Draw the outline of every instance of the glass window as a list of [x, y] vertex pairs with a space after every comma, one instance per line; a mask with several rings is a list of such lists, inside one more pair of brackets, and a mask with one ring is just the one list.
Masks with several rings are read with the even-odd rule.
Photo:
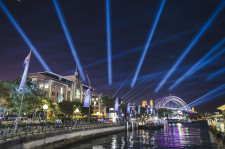
[[37, 78], [32, 78], [32, 81], [36, 82], [37, 80]]
[[49, 84], [45, 84], [45, 88], [49, 88]]
[[80, 98], [81, 92], [80, 94], [80, 89], [76, 89], [76, 98]]
[[61, 90], [61, 94], [63, 94], [63, 87], [61, 87], [60, 92]]
[[39, 87], [42, 88], [43, 88], [43, 84], [40, 84]]

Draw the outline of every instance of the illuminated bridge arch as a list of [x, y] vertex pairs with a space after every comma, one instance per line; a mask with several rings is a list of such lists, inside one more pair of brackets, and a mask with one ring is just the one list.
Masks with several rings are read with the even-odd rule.
[[[192, 111], [191, 110], [191, 108], [180, 98], [176, 96], [167, 96], [156, 100], [155, 105], [156, 109], [163, 108], [178, 110]], [[175, 106], [170, 106], [170, 103], [177, 105], [174, 107]]]

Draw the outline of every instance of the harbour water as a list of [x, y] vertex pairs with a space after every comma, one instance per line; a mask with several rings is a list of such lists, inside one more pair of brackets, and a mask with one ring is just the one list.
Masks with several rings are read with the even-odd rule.
[[153, 149], [164, 148], [181, 148], [200, 149], [198, 148], [207, 149], [225, 149], [225, 143], [220, 137], [216, 137], [209, 129], [206, 123], [198, 123], [184, 124], [178, 123], [176, 124], [170, 124], [159, 130], [139, 130], [127, 131], [114, 134], [81, 142], [65, 147], [68, 149], [91, 149], [94, 145], [100, 145], [106, 149], [124, 149], [128, 148], [137, 149], [145, 149], [149, 148]]

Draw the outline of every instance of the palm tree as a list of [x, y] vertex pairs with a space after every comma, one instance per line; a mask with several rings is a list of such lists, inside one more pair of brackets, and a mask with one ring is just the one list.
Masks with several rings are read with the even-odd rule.
[[104, 103], [107, 108], [111, 108], [114, 107], [115, 101], [116, 100], [107, 96], [103, 96], [101, 97], [102, 103]]

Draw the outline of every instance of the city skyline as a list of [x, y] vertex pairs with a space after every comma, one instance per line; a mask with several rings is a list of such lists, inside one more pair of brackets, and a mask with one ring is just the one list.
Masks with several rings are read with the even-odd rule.
[[[158, 92], [154, 92], [157, 86], [171, 68], [182, 53], [199, 31], [207, 20], [220, 5], [223, 1], [173, 1], [167, 1], [163, 9], [146, 55], [136, 83], [133, 88], [130, 85], [151, 28], [161, 2], [159, 1], [145, 1], [141, 2], [123, 1], [111, 1], [112, 65], [112, 85], [108, 85], [106, 24], [105, 9], [105, 1], [59, 1], [60, 5], [72, 39], [84, 71], [87, 71], [91, 81], [92, 86], [99, 92], [110, 96], [121, 97], [125, 96], [125, 101], [137, 102], [140, 105], [142, 100], [154, 100], [170, 94], [175, 95], [183, 99], [187, 104], [201, 97], [209, 92], [225, 83], [224, 74], [222, 73], [215, 76], [209, 80], [208, 78], [216, 72], [224, 68], [225, 61], [223, 52], [224, 42], [218, 49], [218, 51], [212, 54], [202, 62], [206, 62], [219, 53], [217, 57], [181, 82], [177, 87], [172, 90], [168, 90], [178, 79], [225, 37], [225, 11], [224, 7], [215, 19], [189, 53]], [[76, 69], [76, 65], [54, 7], [52, 1], [33, 1], [23, 0], [19, 2], [15, 0], [3, 0], [4, 3], [47, 64], [52, 71], [63, 76], [73, 74]], [[0, 14], [1, 24], [0, 32], [1, 60], [0, 80], [11, 80], [22, 75], [23, 69], [22, 64], [30, 49], [4, 13], [1, 8]], [[196, 110], [202, 112], [209, 111], [213, 112], [218, 107], [224, 103], [225, 94], [221, 94], [219, 97], [215, 97], [209, 101], [196, 107]], [[46, 71], [45, 70], [33, 53], [30, 63], [29, 73]]]

